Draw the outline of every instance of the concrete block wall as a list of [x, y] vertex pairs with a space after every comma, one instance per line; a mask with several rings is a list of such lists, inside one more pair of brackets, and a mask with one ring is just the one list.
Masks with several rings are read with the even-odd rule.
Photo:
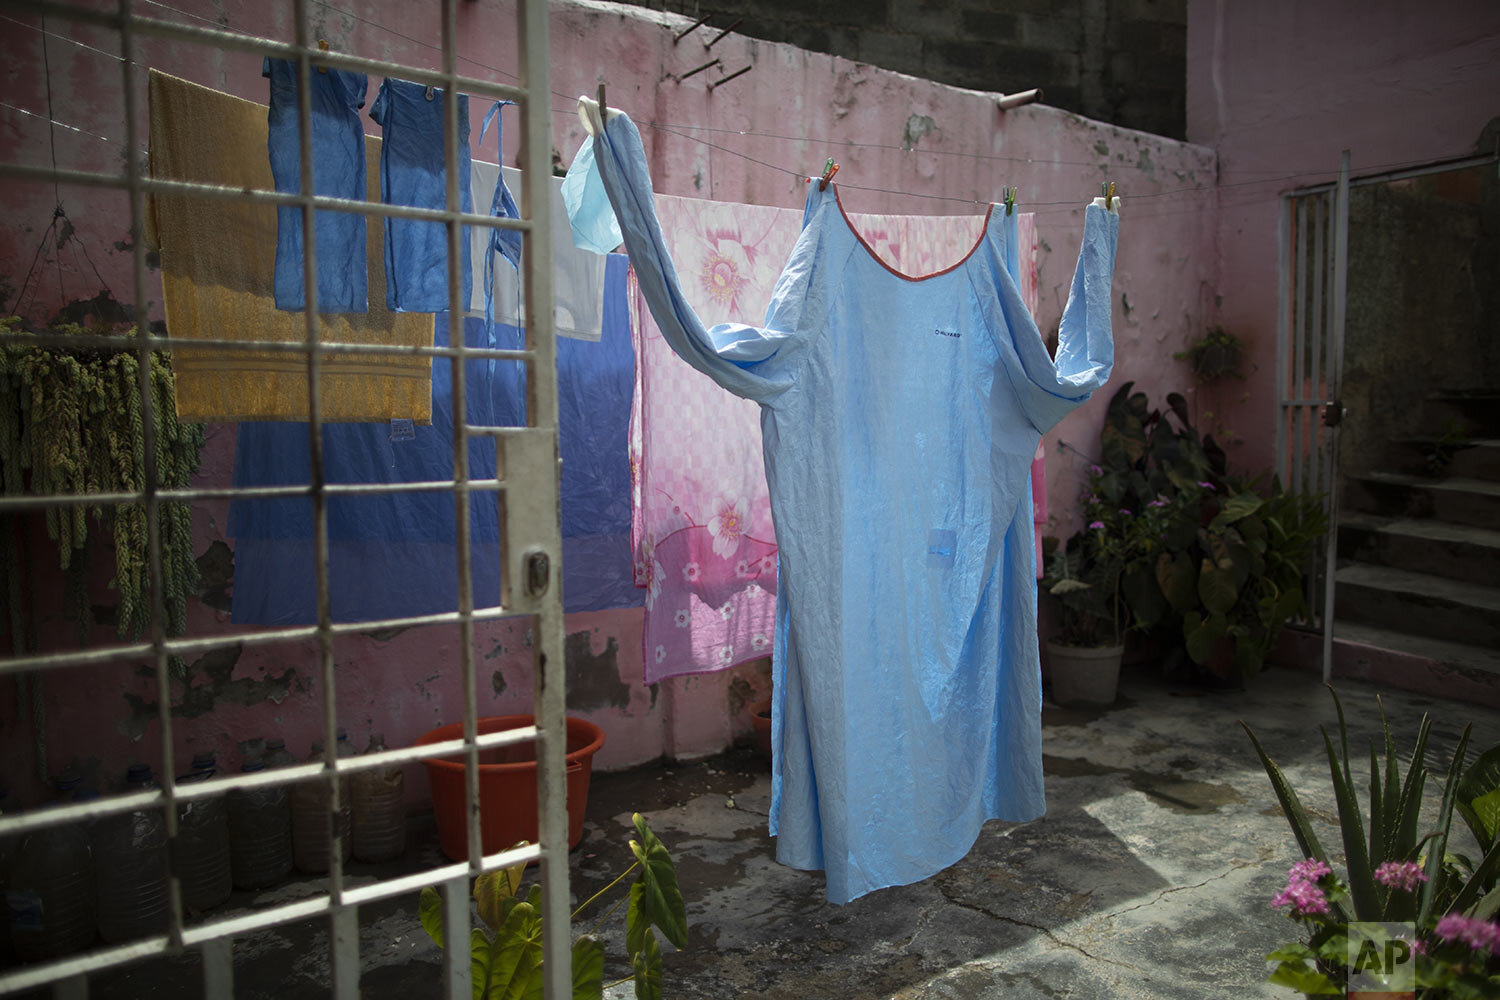
[[737, 32], [949, 84], [984, 91], [1013, 92], [1042, 86], [1047, 104], [1110, 123], [1175, 138], [1185, 135], [1186, 1], [1180, 0], [878, 0], [855, 4], [813, 0], [632, 0], [639, 5], [698, 17], [710, 15], [709, 25], [683, 40], [683, 45], [710, 41], [717, 30], [738, 20]]

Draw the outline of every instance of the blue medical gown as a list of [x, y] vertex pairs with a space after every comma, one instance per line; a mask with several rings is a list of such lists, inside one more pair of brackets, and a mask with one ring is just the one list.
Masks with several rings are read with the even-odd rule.
[[781, 863], [825, 871], [828, 900], [844, 903], [874, 889], [921, 880], [965, 856], [986, 819], [1030, 820], [1044, 813], [1032, 516], [1027, 473], [1040, 436], [1107, 381], [1113, 362], [1109, 294], [1119, 218], [1095, 205], [1087, 207], [1082, 251], [1062, 321], [1056, 360], [1050, 357], [1014, 281], [1016, 219], [992, 207], [983, 236], [962, 263], [916, 281], [888, 269], [853, 232], [833, 186], [809, 185], [803, 229], [775, 289], [763, 328], [727, 323], [706, 329], [686, 304], [659, 228], [638, 131], [622, 114], [594, 141], [596, 161], [649, 309], [676, 353], [730, 391], [761, 403], [764, 457], [780, 559], [774, 668], [772, 832]]
[[[382, 201], [389, 204], [442, 210], [446, 208], [445, 120], [443, 90], [388, 77], [382, 84], [369, 113], [383, 128], [380, 168]], [[436, 313], [449, 310], [447, 226], [441, 222], [388, 217], [384, 220], [387, 305], [391, 311]], [[473, 212], [470, 168], [468, 96], [460, 94], [458, 100], [457, 170], [460, 211]], [[468, 226], [464, 226], [460, 242], [461, 305], [470, 302], [472, 282]]]
[[[368, 81], [366, 75], [334, 69], [311, 72], [311, 138], [315, 195], [360, 200], [366, 197], [365, 135], [357, 110], [364, 105]], [[366, 221], [359, 213], [319, 210], [314, 215], [317, 262], [317, 304], [320, 312], [367, 312]], [[262, 73], [269, 80], [268, 153], [276, 191], [301, 194], [299, 102], [297, 64], [285, 60], [265, 58]], [[274, 296], [277, 309], [300, 310], [305, 309], [303, 216], [300, 206], [277, 206], [278, 225], [274, 277]]]

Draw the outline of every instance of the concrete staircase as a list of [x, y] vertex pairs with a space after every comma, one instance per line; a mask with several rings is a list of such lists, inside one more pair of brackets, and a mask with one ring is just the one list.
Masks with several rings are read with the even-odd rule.
[[1338, 526], [1338, 566], [1336, 574], [1334, 675], [1355, 677], [1394, 687], [1500, 707], [1500, 393], [1443, 393], [1426, 399], [1421, 414], [1422, 435], [1390, 442], [1386, 469], [1345, 480]]

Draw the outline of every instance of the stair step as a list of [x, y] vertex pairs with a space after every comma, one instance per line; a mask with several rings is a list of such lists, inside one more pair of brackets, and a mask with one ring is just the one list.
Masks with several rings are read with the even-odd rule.
[[1452, 430], [1465, 437], [1500, 437], [1500, 394], [1485, 390], [1440, 392], [1423, 400], [1422, 416], [1424, 429], [1435, 435], [1443, 435]]
[[1388, 444], [1387, 459], [1393, 470], [1416, 476], [1451, 476], [1487, 480], [1500, 480], [1500, 439], [1486, 438], [1455, 441], [1438, 437], [1414, 437], [1395, 440]]
[[1349, 478], [1342, 498], [1349, 509], [1391, 516], [1426, 517], [1480, 527], [1488, 527], [1500, 522], [1500, 482], [1461, 477], [1430, 478], [1391, 472], [1372, 472], [1362, 476]]
[[[1374, 626], [1335, 621], [1331, 672], [1335, 681], [1342, 678], [1356, 679], [1386, 687], [1476, 705], [1500, 709], [1500, 652], [1458, 643], [1406, 634]], [[1321, 671], [1321, 634], [1289, 627], [1278, 640], [1273, 656], [1276, 663], [1304, 670]]]
[[1500, 581], [1500, 531], [1468, 525], [1427, 519], [1396, 518], [1357, 512], [1345, 512], [1339, 518], [1338, 551], [1339, 559], [1403, 569], [1421, 573], [1440, 569], [1444, 577], [1485, 585]]
[[1336, 569], [1335, 620], [1362, 623], [1407, 633], [1500, 650], [1500, 588], [1455, 580], [1426, 573], [1355, 562]]

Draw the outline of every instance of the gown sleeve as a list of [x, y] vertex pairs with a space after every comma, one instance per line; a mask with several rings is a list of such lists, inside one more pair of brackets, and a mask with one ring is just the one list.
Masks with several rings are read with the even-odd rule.
[[808, 337], [800, 319], [807, 313], [804, 302], [817, 261], [816, 242], [810, 230], [805, 230], [775, 287], [765, 327], [726, 322], [707, 328], [682, 296], [678, 276], [662, 235], [639, 131], [627, 115], [617, 113], [594, 135], [592, 166], [602, 180], [643, 295], [660, 330], [676, 354], [730, 392], [766, 404], [796, 384], [796, 376]]
[[1039, 432], [1044, 434], [1107, 382], [1113, 367], [1114, 353], [1111, 320], [1111, 289], [1119, 221], [1117, 213], [1104, 209], [1101, 198], [1087, 206], [1082, 246], [1059, 329], [1056, 357], [1050, 357], [1014, 282], [1003, 283], [999, 307], [1006, 332], [1002, 331], [1001, 352], [1025, 414]]

